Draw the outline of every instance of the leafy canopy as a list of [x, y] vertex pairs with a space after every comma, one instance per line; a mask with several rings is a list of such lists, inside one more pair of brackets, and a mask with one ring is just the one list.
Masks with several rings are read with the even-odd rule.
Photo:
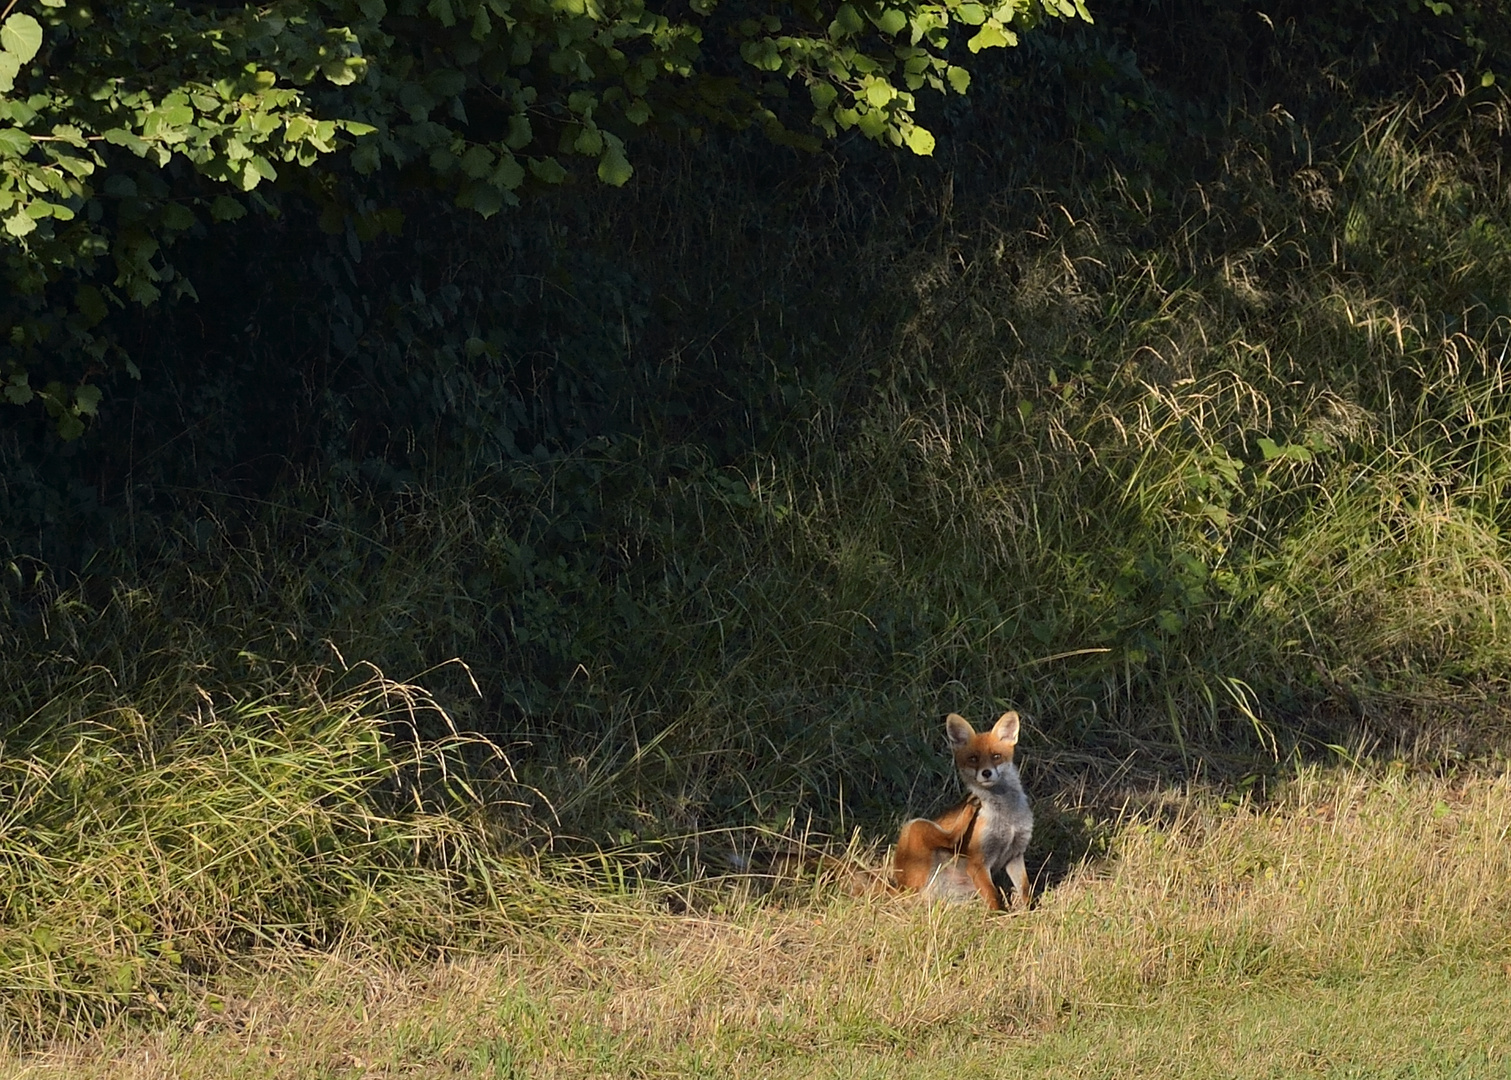
[[[5, 295], [0, 301], [0, 393], [17, 405], [41, 398], [64, 436], [78, 435], [100, 400], [90, 375], [130, 363], [99, 329], [112, 308], [194, 293], [164, 255], [179, 236], [259, 210], [276, 210], [269, 191], [301, 190], [326, 207], [365, 204], [333, 192], [357, 190], [383, 170], [418, 172], [459, 205], [486, 216], [585, 170], [614, 186], [633, 175], [628, 145], [636, 134], [758, 125], [776, 140], [809, 147], [848, 128], [921, 155], [932, 152], [935, 137], [915, 120], [916, 91], [966, 93], [970, 74], [946, 58], [952, 39], [963, 36], [970, 52], [1015, 44], [1017, 33], [1048, 16], [1089, 18], [1081, 0], [526, 0], [281, 0], [260, 5], [162, 0], [10, 0], [0, 13], [0, 235]], [[360, 224], [370, 232], [400, 225], [369, 201]], [[84, 374], [35, 389], [31, 374], [60, 367]]]

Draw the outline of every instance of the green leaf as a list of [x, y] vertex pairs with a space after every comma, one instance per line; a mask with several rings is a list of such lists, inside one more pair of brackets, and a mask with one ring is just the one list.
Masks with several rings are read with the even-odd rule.
[[761, 70], [774, 72], [780, 70], [783, 64], [782, 57], [776, 42], [769, 39], [762, 39], [746, 42], [740, 46], [741, 57], [748, 63]]
[[515, 151], [529, 144], [533, 137], [533, 133], [529, 119], [523, 114], [517, 113], [509, 117], [509, 129], [504, 144]]
[[970, 85], [971, 77], [969, 71], [961, 67], [951, 65], [948, 69], [946, 75], [948, 82], [955, 92], [962, 95], [966, 93]]
[[15, 79], [20, 69], [20, 61], [10, 53], [0, 51], [0, 94], [7, 93], [13, 89]]
[[986, 21], [987, 13], [984, 7], [974, 2], [969, 2], [960, 5], [956, 10], [955, 15], [960, 21], [969, 25], [981, 25]]
[[565, 170], [552, 156], [540, 159], [529, 159], [530, 172], [540, 181], [547, 184], [559, 184], [565, 181], [567, 174]]
[[347, 59], [334, 59], [321, 64], [321, 72], [329, 82], [339, 86], [349, 85], [357, 81], [362, 64], [353, 64]]
[[72, 411], [65, 411], [56, 416], [56, 432], [65, 441], [71, 441], [82, 435], [85, 430], [85, 425]]
[[178, 203], [169, 203], [163, 208], [162, 220], [165, 227], [175, 231], [183, 231], [192, 227], [197, 220], [192, 212], [186, 207]]
[[56, 139], [78, 148], [87, 149], [88, 143], [81, 129], [71, 124], [57, 124], [52, 127], [51, 134]]
[[906, 144], [913, 153], [920, 156], [928, 156], [932, 154], [936, 145], [935, 137], [926, 128], [914, 126], [906, 135]]
[[1256, 441], [1266, 462], [1279, 459], [1291, 460], [1303, 463], [1311, 462], [1314, 458], [1313, 452], [1305, 446], [1300, 444], [1277, 444], [1274, 440], [1267, 437], [1261, 437]]
[[472, 209], [486, 219], [497, 213], [503, 204], [503, 193], [496, 188], [486, 183], [470, 182], [463, 187], [456, 200], [457, 205]]
[[35, 396], [28, 384], [28, 376], [24, 371], [12, 375], [4, 388], [4, 396], [10, 403], [18, 405], [24, 405], [30, 402]]
[[[0, 98], [0, 120], [8, 120], [18, 126], [25, 126], [31, 124], [37, 117], [39, 113], [29, 103], [18, 98]], [[43, 97], [35, 99], [37, 106], [44, 106], [48, 103]], [[1, 57], [9, 54], [0, 53]]]
[[524, 168], [512, 154], [503, 157], [489, 180], [493, 185], [512, 191], [516, 189], [522, 184], [525, 177]]
[[309, 117], [297, 115], [287, 119], [285, 128], [284, 137], [286, 142], [299, 142], [315, 132], [315, 124]]
[[354, 169], [361, 175], [369, 175], [378, 170], [380, 163], [380, 153], [378, 145], [371, 141], [367, 141], [353, 148], [351, 155], [351, 161]]
[[622, 141], [609, 135], [598, 166], [597, 173], [601, 181], [615, 187], [623, 186], [633, 174], [633, 170], [624, 153]]
[[967, 41], [967, 46], [971, 52], [976, 53], [986, 48], [1003, 47], [1011, 43], [1009, 37], [999, 28], [989, 25], [984, 25], [978, 33]]
[[9, 235], [19, 239], [28, 235], [36, 229], [36, 221], [23, 210], [19, 210], [6, 218], [4, 223], [6, 231]]
[[604, 141], [600, 132], [596, 129], [584, 127], [574, 140], [573, 147], [577, 152], [589, 156], [598, 154], [602, 151]]
[[889, 9], [882, 12], [881, 16], [875, 20], [877, 27], [884, 33], [894, 36], [902, 31], [907, 25], [907, 15], [900, 9]]
[[138, 983], [138, 975], [137, 964], [128, 960], [115, 963], [107, 972], [103, 981], [108, 991], [119, 1000], [124, 1001], [128, 999]]
[[15, 157], [22, 157], [31, 149], [32, 139], [27, 133], [17, 128], [2, 128], [0, 132], [0, 152]]
[[150, 144], [129, 130], [122, 128], [107, 129], [102, 134], [104, 140], [108, 143], [129, 149], [139, 157], [145, 156], [150, 148]]
[[22, 64], [26, 64], [34, 58], [39, 50], [43, 39], [42, 28], [35, 18], [26, 13], [14, 13], [0, 27], [0, 46], [8, 53], [12, 54]]
[[479, 4], [474, 17], [471, 35], [475, 41], [482, 42], [487, 40], [492, 31], [492, 24], [486, 5]]
[[833, 22], [828, 26], [828, 33], [831, 38], [838, 40], [861, 32], [865, 28], [865, 23], [856, 8], [849, 3], [843, 3], [840, 7]]
[[96, 168], [95, 163], [88, 158], [65, 155], [60, 153], [55, 156], [56, 163], [64, 170], [70, 174], [81, 179], [92, 175]]
[[98, 387], [86, 384], [78, 387], [75, 392], [76, 408], [79, 414], [94, 417], [97, 413], [98, 405], [102, 396], [101, 392]]
[[463, 155], [460, 160], [461, 169], [467, 175], [476, 179], [481, 179], [485, 177], [492, 171], [495, 160], [495, 155], [487, 146], [479, 144], [471, 147]]
[[182, 127], [192, 123], [195, 115], [192, 107], [185, 103], [180, 102], [160, 107], [157, 111], [157, 115], [161, 117], [164, 124], [176, 127]]

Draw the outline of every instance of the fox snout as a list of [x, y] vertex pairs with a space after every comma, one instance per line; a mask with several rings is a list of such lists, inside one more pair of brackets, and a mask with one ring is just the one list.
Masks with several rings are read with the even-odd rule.
[[975, 770], [975, 781], [986, 786], [990, 786], [1000, 773], [999, 769], [989, 766]]

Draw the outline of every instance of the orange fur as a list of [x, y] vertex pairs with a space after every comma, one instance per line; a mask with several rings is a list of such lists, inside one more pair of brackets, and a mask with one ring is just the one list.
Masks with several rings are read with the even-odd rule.
[[935, 819], [914, 819], [903, 825], [894, 854], [894, 880], [899, 887], [923, 893], [933, 899], [961, 899], [973, 889], [992, 910], [1003, 910], [1003, 896], [992, 875], [1003, 871], [1012, 884], [1016, 904], [1026, 905], [1030, 897], [1023, 856], [1032, 832], [1032, 814], [1012, 760], [1020, 726], [1017, 713], [1008, 711], [988, 732], [976, 733], [965, 719], [953, 713], [945, 721], [957, 768], [970, 793], [962, 803]]

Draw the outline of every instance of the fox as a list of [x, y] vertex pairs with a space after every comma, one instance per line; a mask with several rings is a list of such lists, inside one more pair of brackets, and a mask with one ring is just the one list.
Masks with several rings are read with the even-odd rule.
[[978, 734], [964, 717], [952, 712], [946, 719], [946, 731], [958, 771], [969, 792], [964, 802], [936, 819], [912, 818], [902, 826], [894, 854], [893, 881], [897, 888], [921, 893], [929, 900], [967, 901], [974, 890], [992, 911], [1004, 910], [1003, 894], [993, 876], [1004, 871], [1012, 886], [1015, 906], [1027, 906], [1031, 898], [1024, 857], [1033, 831], [1033, 813], [1012, 758], [1021, 727], [1017, 712], [1004, 713], [990, 730]]

